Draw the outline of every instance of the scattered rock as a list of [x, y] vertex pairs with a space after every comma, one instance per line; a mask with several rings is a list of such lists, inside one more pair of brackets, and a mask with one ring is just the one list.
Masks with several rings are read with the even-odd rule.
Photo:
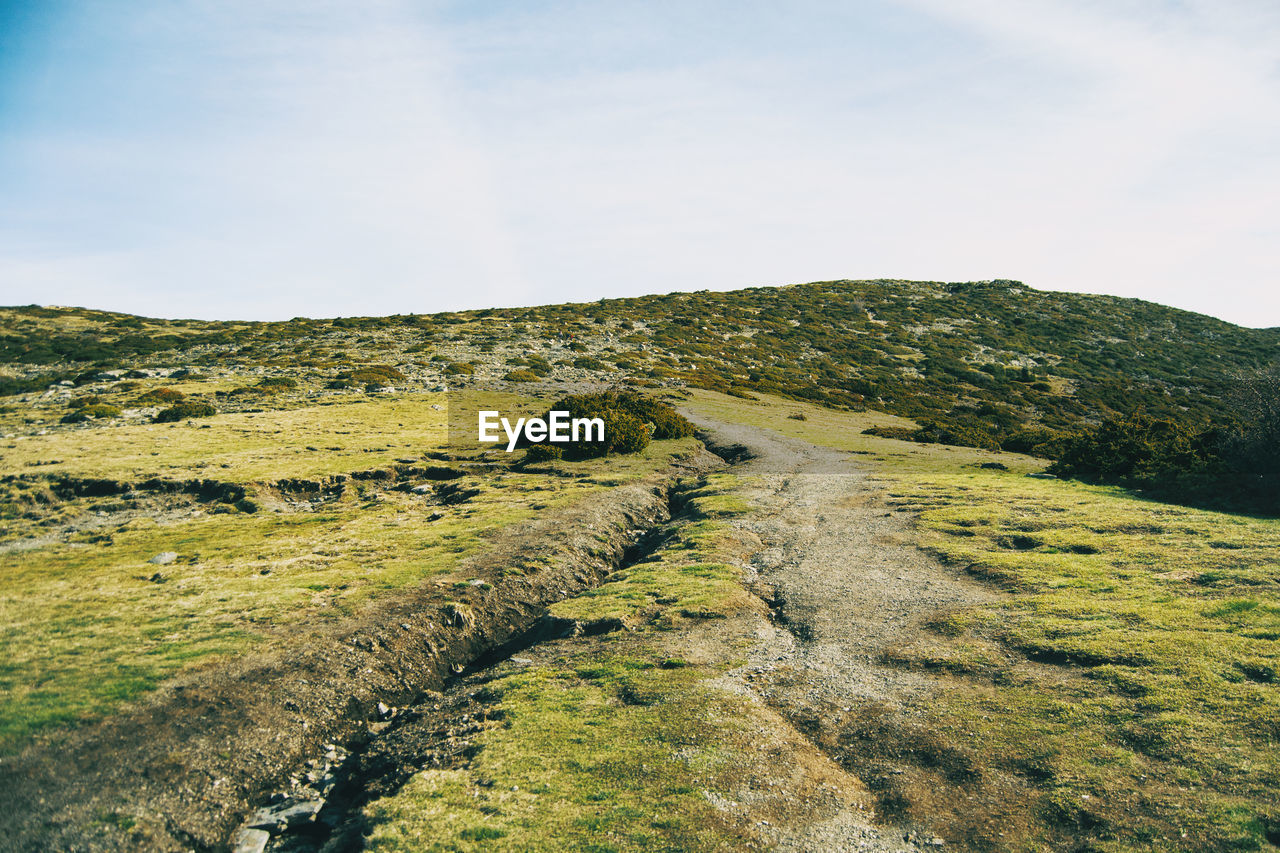
[[155, 565], [167, 565], [172, 563], [177, 559], [178, 555], [176, 552], [163, 552], [152, 557], [148, 562]]
[[263, 853], [270, 838], [270, 834], [263, 829], [242, 828], [233, 835], [230, 842], [232, 853]]
[[310, 799], [292, 802], [286, 802], [258, 810], [245, 827], [249, 830], [261, 830], [276, 834], [281, 833], [292, 827], [296, 827], [301, 824], [313, 822], [324, 804], [322, 799]]
[[393, 709], [382, 702], [378, 702], [375, 709], [376, 715], [378, 721], [386, 721], [392, 718], [395, 712]]

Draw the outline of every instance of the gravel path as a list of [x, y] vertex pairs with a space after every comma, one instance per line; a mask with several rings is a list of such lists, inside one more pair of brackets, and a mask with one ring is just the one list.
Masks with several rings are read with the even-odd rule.
[[[753, 557], [747, 580], [772, 601], [785, 629], [763, 630], [746, 666], [733, 674], [825, 750], [837, 754], [841, 719], [871, 705], [899, 709], [926, 704], [939, 683], [924, 676], [879, 664], [884, 648], [917, 636], [921, 620], [940, 609], [989, 601], [991, 593], [956, 572], [943, 567], [915, 546], [911, 513], [896, 512], [884, 502], [884, 486], [850, 454], [816, 446], [763, 429], [714, 421], [686, 412], [718, 445], [745, 447], [754, 457], [736, 468], [757, 508], [733, 522], [758, 536], [764, 547]], [[847, 812], [797, 830], [774, 832], [777, 851], [846, 850], [899, 851], [943, 846], [926, 828], [902, 829], [870, 825], [865, 812]]]

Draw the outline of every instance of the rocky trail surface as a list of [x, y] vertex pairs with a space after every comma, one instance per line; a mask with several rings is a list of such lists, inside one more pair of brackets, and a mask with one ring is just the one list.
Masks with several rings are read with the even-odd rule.
[[[687, 413], [705, 432], [712, 447], [739, 447], [751, 456], [737, 468], [756, 509], [732, 522], [757, 536], [763, 545], [747, 567], [748, 580], [776, 614], [773, 626], [762, 626], [747, 666], [729, 675], [772, 707], [854, 777], [877, 790], [885, 778], [912, 774], [909, 758], [896, 747], [940, 686], [934, 679], [883, 664], [884, 650], [919, 636], [922, 622], [938, 611], [985, 602], [993, 593], [954, 570], [944, 567], [914, 545], [913, 514], [896, 510], [886, 502], [885, 484], [849, 453], [823, 448], [762, 429], [711, 420]], [[830, 817], [771, 833], [778, 851], [896, 850], [945, 846], [927, 827], [899, 829], [872, 826], [865, 811], [847, 810]]]
[[[359, 850], [362, 806], [392, 792], [427, 761], [441, 767], [467, 760], [489, 711], [477, 703], [469, 674], [531, 624], [549, 601], [599, 582], [641, 532], [664, 518], [671, 479], [630, 487], [596, 509], [556, 520], [555, 530], [513, 530], [490, 556], [519, 554], [534, 535], [549, 550], [582, 551], [581, 558], [535, 588], [499, 588], [473, 605], [481, 623], [452, 624], [448, 613], [423, 623], [426, 601], [404, 602], [341, 637], [317, 638], [301, 672], [298, 658], [247, 661], [234, 670], [167, 687], [127, 717], [102, 723], [66, 743], [9, 759], [3, 792], [10, 801], [0, 849], [220, 850], [229, 836], [248, 844], [236, 849], [306, 851]], [[947, 846], [928, 826], [900, 825], [900, 815], [882, 813], [883, 790], [912, 777], [912, 722], [940, 688], [936, 680], [884, 664], [884, 651], [919, 635], [922, 622], [937, 611], [980, 603], [993, 594], [915, 548], [911, 514], [886, 504], [885, 485], [851, 455], [748, 426], [713, 421], [691, 414], [711, 450], [731, 461], [752, 508], [725, 521], [752, 548], [742, 563], [743, 581], [767, 606], [723, 622], [705, 622], [671, 639], [693, 660], [702, 644], [709, 658], [747, 660], [711, 685], [749, 700], [771, 722], [760, 729], [752, 765], [739, 790], [706, 793], [719, 810], [777, 851], [907, 851]], [[569, 645], [593, 642], [588, 636], [541, 640], [495, 662], [493, 666], [537, 666]], [[601, 558], [572, 531], [598, 529], [615, 531], [612, 556]], [[123, 835], [92, 815], [117, 813], [151, 815]], [[347, 761], [350, 729], [361, 719], [375, 721], [358, 741], [359, 754]], [[305, 805], [300, 822], [324, 831], [300, 836], [285, 827]], [[712, 467], [701, 459], [678, 474]], [[464, 675], [443, 685], [448, 670]], [[329, 660], [334, 649], [353, 659]]]

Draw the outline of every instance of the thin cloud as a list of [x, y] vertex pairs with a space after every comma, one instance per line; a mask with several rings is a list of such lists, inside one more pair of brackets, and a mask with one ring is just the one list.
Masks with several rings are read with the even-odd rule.
[[1140, 295], [1248, 323], [1280, 323], [1275, 257], [1280, 139], [1273, 51], [1280, 18], [1258, 3], [1099, 3], [897, 0], [852, 4], [805, 0], [790, 5], [526, 3], [497, 12], [461, 4], [234, 4], [191, 0], [179, 5], [86, 5], [56, 31], [44, 65], [27, 60], [25, 100], [8, 115], [0, 148], [0, 275], [6, 302], [53, 301], [169, 315], [277, 317], [438, 310], [845, 277], [1022, 278], [1035, 287]]

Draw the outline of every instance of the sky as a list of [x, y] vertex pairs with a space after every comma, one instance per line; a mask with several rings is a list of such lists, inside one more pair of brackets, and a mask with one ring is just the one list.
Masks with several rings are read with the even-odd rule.
[[164, 317], [271, 319], [428, 312], [837, 279], [1021, 280], [1034, 288], [1136, 296], [1251, 326], [1280, 326], [1280, 4], [1267, 0], [651, 0], [471, 0], [0, 0], [0, 303], [77, 305]]

